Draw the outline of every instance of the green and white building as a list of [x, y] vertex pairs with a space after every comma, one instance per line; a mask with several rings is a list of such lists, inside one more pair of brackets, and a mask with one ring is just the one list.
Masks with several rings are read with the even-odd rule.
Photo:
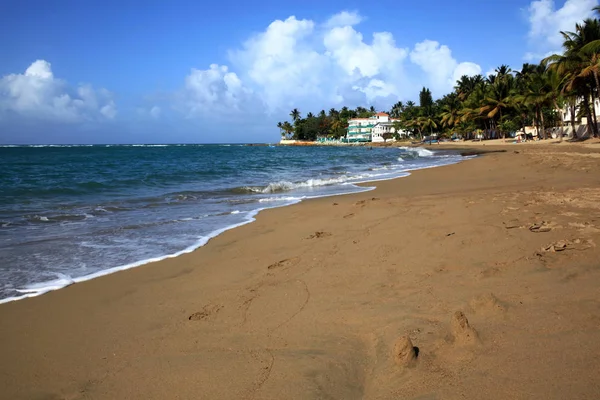
[[[368, 118], [355, 118], [348, 121], [349, 126], [347, 127], [346, 141], [350, 143], [355, 142], [384, 142], [383, 135], [386, 133], [395, 133], [395, 130], [392, 125], [396, 119], [391, 119], [388, 114], [380, 112]], [[401, 131], [399, 135], [406, 135], [406, 132]]]

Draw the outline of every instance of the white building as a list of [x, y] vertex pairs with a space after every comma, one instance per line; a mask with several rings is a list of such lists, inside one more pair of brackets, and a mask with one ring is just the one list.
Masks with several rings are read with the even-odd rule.
[[[571, 108], [566, 104], [562, 111], [563, 117], [563, 121], [565, 125], [571, 122]], [[597, 117], [600, 117], [600, 100], [595, 98], [594, 103], [594, 109]], [[575, 114], [577, 114], [579, 110], [580, 105], [583, 101], [582, 99], [578, 99], [576, 105], [575, 110]], [[587, 118], [582, 116], [580, 124], [587, 125]], [[577, 123], [577, 117], [576, 120]]]
[[373, 118], [354, 118], [347, 121], [349, 126], [348, 126], [346, 138], [348, 142], [371, 142], [371, 131], [375, 124]]
[[401, 136], [406, 136], [409, 134], [401, 129], [398, 133], [393, 125], [395, 121], [399, 121], [399, 119], [390, 118], [388, 114], [384, 113], [379, 113], [374, 116], [377, 121], [375, 125], [372, 129], [372, 142], [385, 142], [384, 135], [389, 134], [393, 135], [397, 133]]
[[[393, 126], [393, 122], [399, 120], [388, 117], [390, 116], [386, 113], [380, 112], [368, 118], [355, 118], [348, 121], [349, 124], [346, 138], [348, 142], [384, 142], [384, 134], [388, 133], [395, 134], [396, 130]], [[407, 132], [403, 131], [397, 132], [402, 136], [406, 136]]]

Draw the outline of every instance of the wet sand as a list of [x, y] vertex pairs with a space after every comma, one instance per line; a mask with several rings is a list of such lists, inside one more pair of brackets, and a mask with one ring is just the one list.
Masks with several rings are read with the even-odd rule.
[[317, 199], [292, 206], [262, 212], [254, 223], [224, 233], [193, 253], [85, 282], [35, 298], [0, 305], [0, 397], [6, 399], [456, 399], [460, 398], [515, 399], [600, 398], [600, 155], [594, 147], [548, 144], [537, 146], [505, 146], [506, 153], [492, 153], [457, 165], [414, 172], [410, 177], [376, 183], [377, 189], [366, 193]]

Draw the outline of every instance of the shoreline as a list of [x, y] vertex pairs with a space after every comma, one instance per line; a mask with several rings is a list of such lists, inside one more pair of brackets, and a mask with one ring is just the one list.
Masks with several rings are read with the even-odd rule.
[[[600, 361], [593, 357], [599, 350], [600, 334], [597, 330], [600, 272], [597, 266], [600, 238], [597, 167], [599, 153], [588, 150], [530, 148], [480, 157], [440, 168], [422, 169], [403, 179], [380, 181], [375, 190], [342, 196], [318, 198], [289, 207], [264, 210], [253, 223], [227, 231], [194, 252], [95, 279], [36, 297], [0, 306], [2, 357], [0, 378], [7, 398], [135, 398], [146, 399], [177, 398], [474, 398], [590, 398], [599, 392]], [[409, 366], [395, 351], [398, 340], [407, 338], [421, 350]], [[456, 311], [464, 311], [468, 324], [452, 323]]]
[[[19, 296], [13, 296], [0, 299], [0, 305], [12, 302], [40, 296], [50, 292], [63, 289], [70, 286], [102, 277], [108, 275], [177, 257], [186, 254], [191, 253], [204, 246], [211, 240], [227, 231], [237, 228], [256, 221], [256, 217], [263, 211], [270, 209], [287, 207], [309, 200], [361, 193], [376, 189], [376, 186], [368, 184], [379, 182], [404, 178], [411, 175], [415, 171], [423, 169], [442, 167], [453, 164], [436, 165], [423, 168], [409, 169], [405, 170], [406, 175], [355, 182], [350, 185], [356, 188], [365, 188], [361, 190], [334, 194], [316, 195], [308, 197], [304, 196], [289, 203], [267, 207], [260, 207], [249, 212], [245, 220], [239, 223], [228, 225], [210, 232], [208, 235], [199, 238], [198, 242], [174, 253], [154, 257], [108, 268], [90, 274], [77, 277], [66, 276], [64, 277], [57, 277], [57, 279], [29, 284], [27, 288], [21, 289], [17, 289], [23, 294]], [[463, 162], [469, 160], [465, 157], [475, 156], [490, 152], [485, 150], [467, 151], [467, 152], [457, 149], [464, 158], [457, 162]], [[164, 146], [162, 145], [149, 145], [152, 146]]]

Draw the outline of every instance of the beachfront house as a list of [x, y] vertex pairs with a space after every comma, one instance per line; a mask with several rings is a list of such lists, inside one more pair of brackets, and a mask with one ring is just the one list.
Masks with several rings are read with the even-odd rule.
[[[580, 105], [583, 101], [583, 98], [578, 98], [573, 108], [569, 104], [565, 104], [562, 110], [555, 110], [561, 112], [563, 120], [562, 122], [563, 128], [563, 135], [568, 136], [573, 136], [573, 130], [571, 124], [572, 112], [574, 112], [575, 116], [576, 131], [579, 138], [583, 138], [587, 136], [587, 123], [588, 125], [587, 117], [583, 116], [577, 119], [577, 116], [580, 112]], [[594, 99], [594, 110], [596, 115], [600, 115], [600, 99]], [[551, 136], [554, 137], [558, 136], [560, 130], [558, 127], [554, 127], [551, 132]]]
[[375, 121], [371, 118], [353, 118], [348, 121], [348, 125], [346, 137], [346, 141], [350, 143], [355, 142], [371, 142], [372, 129], [375, 125]]
[[[388, 133], [395, 134], [396, 132], [393, 126], [393, 122], [398, 120], [389, 117], [389, 114], [381, 112], [367, 118], [355, 118], [348, 121], [349, 124], [346, 137], [346, 142], [384, 142], [384, 135]], [[404, 131], [397, 132], [402, 136], [406, 136], [408, 134]]]

